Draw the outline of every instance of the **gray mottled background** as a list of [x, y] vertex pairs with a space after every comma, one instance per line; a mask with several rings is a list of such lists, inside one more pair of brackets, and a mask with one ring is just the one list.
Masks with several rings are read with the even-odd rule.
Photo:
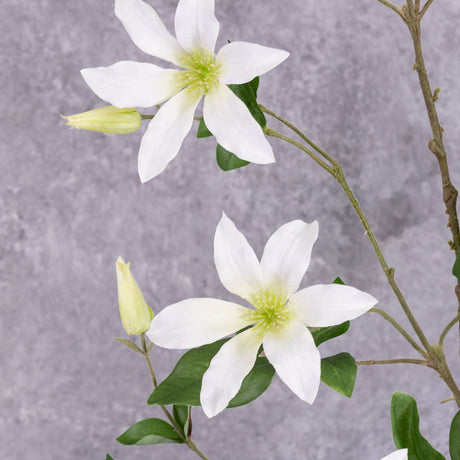
[[[405, 321], [357, 219], [338, 186], [304, 154], [273, 139], [277, 163], [225, 173], [216, 167], [214, 139], [198, 140], [190, 133], [175, 161], [157, 178], [142, 186], [137, 177], [137, 155], [141, 133], [119, 136], [66, 129], [59, 115], [79, 112], [103, 105], [82, 80], [78, 70], [127, 59], [150, 60], [132, 44], [113, 12], [113, 0], [3, 0], [1, 17], [0, 202], [0, 458], [7, 460], [42, 459], [103, 459], [107, 451], [117, 459], [194, 459], [195, 455], [182, 446], [122, 447], [114, 439], [136, 420], [161, 414], [145, 404], [151, 385], [143, 359], [112, 339], [124, 333], [119, 320], [114, 263], [119, 254], [129, 261], [149, 303], [157, 311], [171, 303], [194, 295], [232, 299], [219, 284], [212, 260], [212, 236], [223, 209], [232, 218], [260, 254], [267, 237], [280, 225], [295, 218], [320, 221], [320, 234], [305, 283], [329, 282], [339, 274], [347, 283], [370, 292], [380, 299], [380, 306]], [[445, 242], [449, 239], [442, 203], [437, 165], [426, 147], [430, 132], [413, 64], [413, 54], [407, 30], [398, 17], [375, 0], [250, 0], [217, 0], [216, 13], [221, 23], [220, 47], [228, 39], [251, 41], [291, 51], [290, 59], [262, 79], [259, 100], [304, 128], [311, 137], [340, 160], [370, 220], [411, 306], [433, 342], [456, 311], [451, 272], [453, 257]], [[394, 390], [412, 393], [419, 401], [422, 433], [447, 456], [448, 425], [455, 412], [454, 404], [438, 404], [451, 395], [433, 371], [420, 366], [360, 367], [354, 397], [348, 400], [323, 385], [313, 407], [302, 402], [276, 378], [268, 391], [251, 405], [228, 411], [210, 421], [194, 409], [194, 438], [211, 459], [306, 459], [377, 460], [393, 450], [388, 406]], [[424, 21], [424, 46], [433, 87], [441, 87], [438, 109], [444, 126], [454, 182], [460, 183], [458, 152], [460, 116], [460, 4], [455, 0], [436, 1]], [[346, 350], [360, 360], [416, 356], [383, 319], [371, 314], [354, 321], [347, 336], [320, 347], [324, 355]], [[158, 349], [152, 353], [159, 377], [166, 377], [180, 353]], [[177, 0], [149, 0], [171, 28]], [[446, 340], [455, 375], [460, 378], [455, 331]]]

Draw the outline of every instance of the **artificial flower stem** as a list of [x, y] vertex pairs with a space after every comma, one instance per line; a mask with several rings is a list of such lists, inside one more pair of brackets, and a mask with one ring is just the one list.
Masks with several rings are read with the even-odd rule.
[[366, 366], [373, 365], [378, 365], [391, 364], [404, 363], [420, 365], [430, 367], [434, 367], [430, 361], [417, 359], [405, 358], [397, 358], [399, 359], [378, 360], [374, 360], [356, 361], [356, 365], [362, 365]]
[[440, 346], [443, 346], [443, 343], [446, 336], [450, 330], [460, 319], [460, 313], [456, 315], [448, 324], [442, 332], [439, 339], [439, 342], [438, 342]]
[[[161, 409], [166, 416], [176, 432], [182, 440], [186, 443], [188, 447], [198, 455], [201, 459], [205, 460], [209, 460], [199, 449], [195, 443], [193, 442], [191, 438], [187, 436], [177, 424], [172, 415], [164, 405], [160, 405]], [[141, 336], [141, 341], [143, 354], [147, 363], [151, 377], [154, 389], [158, 386], [155, 374], [152, 363], [150, 357], [150, 350], [146, 343], [145, 332]]]
[[397, 13], [404, 21], [405, 19], [400, 8], [399, 8], [388, 1], [386, 0], [376, 0], [378, 1], [385, 6], [391, 9]]
[[373, 312], [378, 314], [393, 325], [407, 341], [411, 344], [413, 348], [417, 351], [423, 356], [427, 356], [426, 352], [424, 351], [410, 335], [392, 316], [383, 310], [375, 307], [369, 310], [369, 312]]

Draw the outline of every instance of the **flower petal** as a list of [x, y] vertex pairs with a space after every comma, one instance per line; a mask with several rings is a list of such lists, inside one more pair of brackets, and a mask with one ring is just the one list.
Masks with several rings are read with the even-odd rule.
[[154, 317], [147, 333], [148, 338], [157, 345], [166, 348], [175, 348], [179, 349], [196, 347], [213, 342], [237, 331], [251, 324], [247, 319], [248, 309], [234, 303], [210, 298], [190, 298], [168, 306]]
[[180, 59], [186, 52], [174, 37], [169, 33], [156, 12], [151, 6], [141, 0], [115, 0], [115, 14], [122, 23], [133, 42], [143, 51], [148, 54], [173, 63], [179, 65]]
[[219, 31], [219, 23], [214, 14], [214, 0], [180, 0], [176, 11], [175, 20], [175, 28], [177, 40], [187, 51], [192, 52], [198, 50], [204, 50], [213, 54]]
[[232, 42], [222, 47], [216, 56], [216, 60], [221, 66], [221, 72], [219, 79], [221, 83], [230, 84], [240, 84], [248, 82], [254, 78], [271, 70], [288, 58], [289, 54], [287, 51], [263, 46], [256, 44], [244, 42]]
[[399, 450], [398, 450], [381, 459], [382, 460], [407, 460], [408, 458], [408, 449], [401, 449]]
[[279, 286], [286, 291], [286, 298], [289, 298], [297, 289], [309, 265], [313, 246], [318, 236], [318, 225], [317, 220], [309, 224], [299, 220], [295, 220], [280, 227], [267, 241], [261, 261], [261, 267], [263, 275], [265, 287], [275, 286]]
[[176, 156], [180, 148], [185, 137], [190, 130], [193, 122], [193, 115], [201, 97], [195, 94], [189, 90], [185, 89], [173, 97], [162, 106], [150, 123], [142, 139], [139, 152], [138, 163], [138, 170], [141, 181], [144, 183], [161, 173], [172, 159]]
[[131, 61], [121, 61], [111, 66], [81, 69], [81, 73], [86, 82], [96, 95], [118, 108], [137, 107], [151, 107], [171, 97], [181, 89], [177, 82], [177, 77], [181, 71], [170, 69], [163, 69], [151, 63], [142, 63]]
[[213, 133], [216, 138], [218, 143], [241, 159], [254, 163], [265, 164], [275, 162], [272, 149], [265, 137], [261, 128], [252, 116], [243, 102], [224, 84], [220, 84], [217, 88], [212, 91], [205, 96], [203, 111], [205, 122], [209, 130]]
[[231, 399], [236, 395], [240, 388], [243, 380], [253, 367], [257, 357], [257, 353], [262, 341], [262, 337], [251, 328], [237, 335], [229, 341], [225, 343], [212, 360], [208, 369], [203, 376], [200, 398], [203, 410], [209, 418], [213, 417], [226, 408]]
[[263, 342], [264, 351], [268, 359], [275, 369], [282, 381], [301, 399], [311, 404], [314, 402], [319, 388], [321, 371], [320, 355], [309, 330], [299, 321], [292, 321], [292, 323], [280, 331], [268, 332], [265, 336]]
[[300, 320], [310, 327], [320, 327], [336, 325], [348, 320], [352, 320], [361, 315], [377, 304], [378, 300], [371, 295], [353, 287], [335, 284], [328, 285], [316, 285], [301, 290], [294, 294], [290, 300], [291, 306], [297, 313]]
[[253, 294], [260, 291], [263, 287], [261, 269], [257, 258], [254, 252], [244, 235], [238, 230], [233, 222], [223, 213], [222, 217], [217, 226], [214, 241], [214, 259], [218, 275], [222, 283], [229, 292], [236, 294], [247, 300]]

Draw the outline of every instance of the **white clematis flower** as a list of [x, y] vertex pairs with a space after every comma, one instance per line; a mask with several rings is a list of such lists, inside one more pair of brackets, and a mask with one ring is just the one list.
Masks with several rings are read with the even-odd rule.
[[195, 110], [200, 100], [204, 96], [203, 116], [207, 126], [222, 146], [244, 160], [255, 163], [265, 164], [274, 162], [273, 152], [260, 127], [242, 101], [234, 95], [227, 85], [245, 83], [277, 66], [288, 57], [289, 52], [244, 42], [235, 42], [224, 45], [216, 55], [214, 51], [219, 29], [219, 24], [214, 14], [214, 0], [179, 0], [175, 18], [175, 30], [177, 39], [170, 34], [153, 8], [141, 0], [115, 0], [115, 13], [136, 45], [145, 53], [170, 62], [184, 70], [164, 69], [151, 63], [141, 63], [130, 61], [121, 61], [111, 66], [85, 69], [80, 71], [88, 85], [100, 98], [119, 108], [134, 107], [151, 107], [170, 99], [160, 109], [149, 125], [142, 139], [139, 153], [138, 168], [141, 181], [146, 182], [161, 173], [176, 155], [185, 137], [191, 128]]
[[245, 377], [254, 365], [260, 346], [282, 380], [299, 397], [311, 404], [315, 399], [320, 381], [320, 355], [308, 327], [319, 327], [335, 325], [357, 317], [378, 303], [374, 297], [353, 287], [335, 284], [313, 286], [297, 291], [301, 280], [309, 266], [312, 248], [318, 236], [318, 225], [316, 221], [310, 224], [297, 219], [282, 226], [268, 239], [260, 263], [246, 239], [229, 218], [224, 214], [217, 227], [214, 242], [214, 259], [220, 280], [229, 291], [240, 296], [252, 304], [253, 308], [247, 308], [231, 302], [208, 298], [192, 298], [174, 304], [166, 308], [154, 317], [147, 335], [157, 345], [167, 348], [191, 348], [210, 343], [248, 326], [253, 326], [230, 339], [213, 358], [203, 377], [200, 399], [203, 410], [208, 417], [214, 416], [226, 408], [229, 402], [237, 393]]
[[381, 459], [382, 460], [408, 460], [408, 449], [402, 449], [398, 450]]

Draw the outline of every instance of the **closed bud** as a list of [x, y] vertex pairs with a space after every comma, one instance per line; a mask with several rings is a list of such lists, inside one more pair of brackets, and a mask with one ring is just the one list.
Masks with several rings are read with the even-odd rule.
[[117, 280], [119, 304], [120, 315], [123, 326], [128, 335], [140, 335], [148, 330], [153, 317], [154, 316], [152, 311], [145, 301], [142, 293], [139, 287], [131, 273], [129, 263], [125, 263], [123, 259], [119, 257], [116, 263]]
[[139, 112], [134, 108], [117, 108], [113, 106], [107, 106], [100, 108], [69, 116], [61, 116], [67, 121], [67, 125], [77, 129], [82, 129], [109, 133], [124, 134], [136, 131], [140, 128], [142, 118]]

